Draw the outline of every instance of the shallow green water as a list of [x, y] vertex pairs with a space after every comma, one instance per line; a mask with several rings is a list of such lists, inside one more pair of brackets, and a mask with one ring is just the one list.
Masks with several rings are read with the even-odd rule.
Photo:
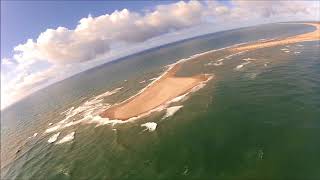
[[[96, 126], [92, 124], [80, 124], [61, 130], [61, 137], [73, 131], [77, 133], [72, 141], [62, 144], [50, 144], [46, 141], [53, 133], [39, 135], [26, 143], [14, 162], [5, 168], [5, 178], [31, 179], [193, 179], [320, 179], [320, 146], [318, 142], [320, 122], [320, 63], [319, 42], [299, 43], [304, 46], [293, 45], [289, 47], [291, 53], [286, 53], [280, 50], [283, 46], [259, 50], [236, 56], [224, 61], [222, 66], [206, 66], [210, 59], [196, 63], [190, 68], [186, 67], [186, 74], [201, 72], [215, 74], [215, 79], [207, 84], [204, 88], [196, 92], [184, 102], [176, 103], [178, 105], [182, 104], [183, 108], [172, 116], [162, 120], [164, 112], [155, 113], [149, 117], [125, 124]], [[144, 86], [136, 82], [157, 76], [162, 70], [149, 68], [146, 74], [113, 84], [116, 87], [124, 87], [124, 89], [110, 98], [106, 98], [105, 102], [115, 102], [115, 99], [123, 99], [136, 92]], [[53, 119], [46, 119], [41, 125], [45, 131], [48, 122], [57, 122], [64, 118], [59, 109], [52, 113]], [[145, 131], [141, 124], [151, 121], [158, 123], [157, 129], [152, 132]], [[239, 70], [234, 69], [247, 57], [257, 59]], [[82, 98], [68, 104], [65, 108], [76, 107], [88, 99]], [[93, 95], [99, 95], [104, 90], [94, 91]], [[27, 137], [35, 131], [40, 133], [40, 128], [29, 132]], [[297, 55], [293, 52], [302, 52]]]

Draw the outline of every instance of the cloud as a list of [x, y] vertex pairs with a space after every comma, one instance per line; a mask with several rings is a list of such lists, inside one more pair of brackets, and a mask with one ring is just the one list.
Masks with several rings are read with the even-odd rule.
[[88, 61], [96, 58], [108, 52], [113, 43], [122, 42], [133, 43], [142, 42], [153, 37], [170, 32], [175, 31], [211, 21], [211, 22], [229, 20], [237, 21], [260, 17], [267, 18], [274, 16], [283, 15], [308, 14], [312, 9], [306, 2], [296, 1], [235, 1], [231, 2], [232, 6], [227, 6], [215, 1], [202, 2], [194, 1], [186, 2], [182, 1], [170, 4], [157, 6], [153, 11], [149, 11], [144, 14], [142, 14], [124, 9], [120, 11], [117, 10], [110, 14], [107, 14], [96, 17], [89, 16], [81, 19], [75, 29], [70, 29], [63, 27], [59, 27], [56, 29], [48, 29], [44, 32], [40, 34], [36, 40], [29, 39], [26, 43], [18, 45], [14, 48], [16, 58], [26, 60], [35, 59], [46, 60], [52, 63], [59, 64]]
[[49, 29], [39, 35], [36, 41], [29, 39], [26, 43], [18, 45], [14, 49], [17, 59], [29, 60], [32, 59], [47, 60], [52, 63], [57, 64], [81, 62], [93, 59], [108, 52], [112, 43], [120, 42], [135, 43], [144, 41], [155, 36], [195, 25], [201, 22], [201, 12], [203, 8], [202, 4], [196, 1], [185, 2], [181, 1], [173, 4], [157, 6], [154, 11], [141, 15], [141, 14], [124, 9], [120, 11], [116, 11], [111, 14], [107, 14], [96, 17], [89, 16], [81, 19], [75, 29], [71, 30], [64, 27], [59, 27], [56, 29]]
[[268, 18], [273, 16], [286, 15], [304, 14], [308, 14], [309, 12], [309, 8], [307, 3], [303, 1], [276, 1], [278, 2], [270, 1], [247, 1], [240, 0], [236, 1], [232, 1], [235, 7], [235, 14], [241, 12], [247, 14], [247, 16], [256, 14], [260, 17]]
[[245, 21], [258, 19], [263, 22], [264, 21], [270, 19], [274, 21], [288, 20], [305, 19], [320, 19], [318, 12], [320, 4], [315, 1], [262, 1], [234, 0], [230, 1], [231, 6], [229, 6], [222, 4], [217, 1], [208, 1], [208, 11], [206, 12], [206, 16], [213, 16], [216, 21], [221, 22], [226, 22], [228, 21], [241, 23], [241, 22]]
[[[208, 1], [190, 1], [186, 2], [182, 1], [164, 5], [160, 5], [141, 13], [130, 11], [126, 9], [121, 10], [117, 10], [110, 14], [106, 14], [95, 17], [90, 16], [80, 19], [78, 24], [73, 30], [65, 27], [59, 27], [55, 29], [48, 29], [40, 34], [36, 39], [29, 39], [25, 42], [14, 47], [14, 53], [12, 58], [3, 58], [1, 61], [1, 70], [7, 70], [1, 73], [2, 77], [1, 82], [2, 86], [1, 93], [6, 95], [5, 101], [0, 104], [9, 104], [49, 84], [86, 69], [109, 61], [121, 56], [181, 39], [210, 32], [225, 27], [262, 23], [268, 20], [273, 21], [279, 21], [303, 19], [319, 19], [319, 4], [314, 1], [244, 1], [232, 0], [228, 5], [219, 1], [210, 0]], [[39, 68], [44, 61], [47, 65], [43, 69]]]
[[17, 71], [13, 74], [15, 75], [13, 79], [7, 83], [3, 82], [4, 80], [9, 78], [4, 74], [2, 74], [1, 85], [2, 86], [1, 91], [1, 106], [6, 106], [20, 99], [33, 92], [42, 85], [47, 82], [53, 77], [54, 77], [56, 73], [52, 70], [54, 69], [49, 68], [49, 69], [42, 71], [34, 73], [30, 73], [25, 70], [26, 71]]
[[6, 58], [2, 58], [1, 60], [1, 64], [7, 66], [15, 65], [17, 63], [12, 59]]

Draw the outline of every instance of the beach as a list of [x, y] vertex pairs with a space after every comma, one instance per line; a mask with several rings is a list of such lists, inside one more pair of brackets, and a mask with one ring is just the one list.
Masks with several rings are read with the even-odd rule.
[[186, 93], [201, 83], [208, 80], [209, 76], [202, 74], [190, 77], [176, 77], [177, 70], [178, 72], [181, 67], [182, 63], [178, 63], [174, 65], [162, 75], [162, 77], [157, 80], [152, 84], [145, 89], [140, 93], [124, 102], [114, 106], [108, 109], [101, 114], [102, 117], [106, 117], [110, 119], [126, 120], [135, 117], [139, 116], [158, 107], [171, 100]]
[[[205, 81], [208, 80], [208, 76], [201, 74], [190, 77], [177, 77], [176, 74], [181, 67], [182, 63], [185, 63], [185, 61], [181, 62], [177, 62], [170, 68], [158, 79], [144, 89], [139, 93], [123, 102], [119, 104], [113, 106], [108, 109], [101, 114], [101, 116], [107, 118], [112, 119], [123, 120], [127, 120], [131, 118], [138, 117], [143, 114], [147, 113], [152, 110], [164, 104], [173, 99], [186, 93], [196, 86]], [[269, 40], [261, 42], [262, 41], [246, 44], [242, 44], [238, 46], [232, 47], [228, 50], [233, 53], [235, 53], [270, 47], [280, 45], [284, 45], [308, 41], [320, 40], [320, 23], [302, 23], [316, 27], [316, 30], [311, 32], [294, 36], [288, 37], [284, 39], [277, 39]], [[203, 53], [196, 56], [192, 56], [189, 60], [196, 59], [201, 56], [207, 55], [209, 53]]]

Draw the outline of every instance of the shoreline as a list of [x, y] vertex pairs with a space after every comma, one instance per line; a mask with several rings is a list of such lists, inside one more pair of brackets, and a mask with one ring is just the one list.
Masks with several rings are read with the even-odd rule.
[[186, 60], [180, 61], [170, 66], [169, 69], [160, 76], [146, 87], [140, 91], [135, 95], [124, 101], [111, 107], [100, 114], [104, 118], [115, 119], [125, 121], [137, 117], [139, 117], [144, 114], [148, 114], [148, 112], [152, 111], [178, 97], [188, 93], [191, 90], [202, 83], [207, 82], [210, 78], [210, 76], [206, 74], [201, 74], [189, 77], [177, 77], [176, 74], [180, 69], [182, 64]]
[[169, 65], [169, 68], [161, 75], [136, 94], [127, 99], [126, 100], [107, 109], [100, 114], [101, 117], [111, 119], [115, 119], [125, 121], [145, 115], [166, 104], [177, 97], [187, 93], [194, 88], [199, 85], [212, 79], [212, 75], [211, 77], [205, 74], [201, 74], [188, 77], [177, 77], [176, 73], [181, 69], [181, 65], [186, 62], [211, 53], [222, 50], [227, 50], [232, 53], [236, 54], [253, 50], [281, 45], [293, 44], [294, 43], [310, 41], [320, 40], [320, 22], [315, 23], [301, 23], [304, 24], [316, 27], [314, 31], [281, 39], [259, 40], [254, 42], [237, 44], [227, 47], [195, 54], [186, 59], [182, 59], [173, 64]]
[[320, 22], [316, 23], [302, 23], [302, 24], [314, 26], [316, 28], [315, 31], [309, 32], [310, 33], [301, 34], [285, 38], [281, 39], [274, 39], [263, 42], [255, 42], [239, 46], [232, 49], [231, 50], [232, 52], [245, 51], [255, 50], [257, 49], [271, 47], [279, 45], [283, 45], [292, 44], [300, 42], [304, 42], [311, 41], [320, 40]]

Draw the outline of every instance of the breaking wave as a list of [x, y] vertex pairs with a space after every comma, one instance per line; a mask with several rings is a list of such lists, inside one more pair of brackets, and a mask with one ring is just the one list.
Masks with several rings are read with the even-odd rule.
[[163, 117], [162, 119], [164, 119], [168, 117], [172, 116], [179, 110], [184, 106], [173, 106], [171, 107], [170, 107], [166, 109], [166, 113]]
[[[97, 116], [112, 105], [105, 103], [102, 102], [104, 97], [106, 97], [114, 94], [118, 92], [123, 88], [121, 87], [122, 88], [117, 88], [111, 91], [108, 91], [97, 96], [92, 98], [92, 99], [87, 101], [78, 107], [76, 108], [72, 107], [65, 111], [61, 113], [61, 115], [65, 115], [65, 118], [59, 122], [55, 124], [51, 124], [49, 128], [45, 130], [45, 133], [50, 133], [76, 125], [80, 123], [95, 123], [99, 124], [103, 121]], [[74, 116], [79, 116], [79, 120], [74, 121]], [[108, 122], [111, 123], [113, 122]]]

